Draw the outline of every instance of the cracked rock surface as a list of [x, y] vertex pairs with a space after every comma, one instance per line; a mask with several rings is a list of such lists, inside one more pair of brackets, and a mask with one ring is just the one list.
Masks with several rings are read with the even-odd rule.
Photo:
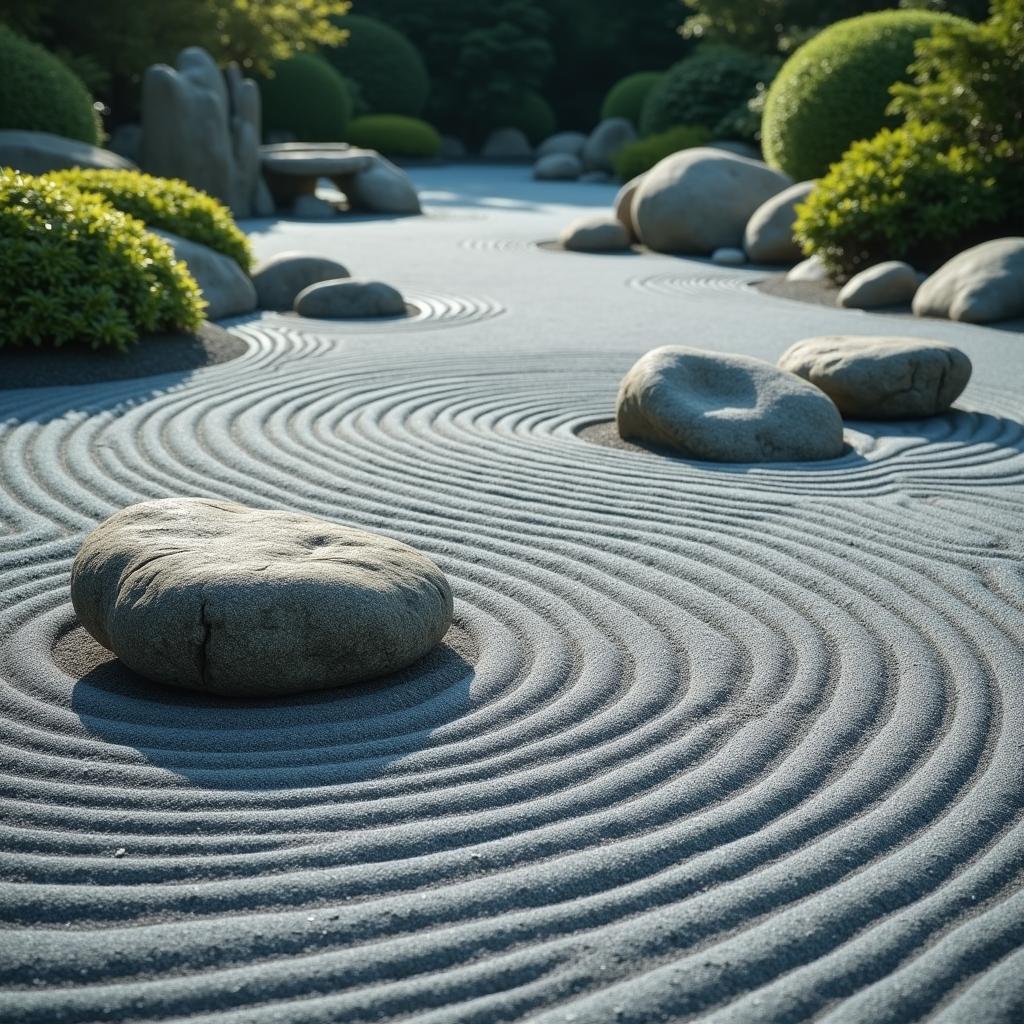
[[72, 567], [72, 603], [85, 629], [133, 670], [157, 682], [224, 695], [268, 696], [363, 682], [405, 668], [435, 647], [452, 623], [452, 594], [444, 575], [424, 554], [390, 538], [293, 512], [260, 510], [225, 501], [191, 497], [140, 502], [116, 513], [87, 536]]

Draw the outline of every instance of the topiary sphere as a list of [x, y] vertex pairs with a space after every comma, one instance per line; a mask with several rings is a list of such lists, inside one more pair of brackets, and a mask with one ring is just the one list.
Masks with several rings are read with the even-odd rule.
[[914, 58], [914, 43], [940, 24], [960, 24], [969, 27], [970, 23], [946, 14], [909, 10], [867, 14], [835, 23], [800, 47], [785, 63], [768, 92], [762, 124], [762, 144], [767, 162], [799, 181], [821, 177], [854, 141], [873, 137], [881, 128], [895, 126], [899, 120], [884, 113], [890, 101], [889, 87], [895, 82], [908, 80], [907, 68]]
[[261, 82], [263, 129], [265, 133], [283, 132], [292, 133], [299, 142], [344, 142], [347, 128], [352, 116], [352, 97], [345, 80], [332, 66], [320, 57], [308, 54], [298, 54], [276, 65], [272, 77]]
[[419, 119], [400, 115], [380, 114], [366, 116], [354, 119], [349, 126], [348, 141], [354, 146], [376, 150], [387, 156], [430, 159], [438, 155], [442, 142], [436, 130], [426, 122]]
[[357, 108], [360, 113], [387, 113], [417, 116], [423, 112], [430, 90], [430, 82], [426, 66], [419, 52], [406, 36], [376, 19], [360, 16], [346, 16], [336, 22], [350, 33], [345, 45], [322, 51], [325, 57], [337, 71], [357, 85]]
[[556, 115], [546, 100], [540, 94], [530, 91], [525, 91], [515, 101], [507, 101], [496, 106], [492, 119], [492, 124], [495, 129], [506, 128], [516, 128], [523, 132], [533, 145], [537, 145], [555, 132], [557, 125]]
[[664, 76], [664, 72], [647, 71], [630, 74], [620, 80], [610, 89], [605, 98], [601, 110], [601, 119], [621, 117], [631, 121], [635, 126], [639, 126], [643, 105], [648, 95], [660, 82]]
[[0, 306], [4, 311], [4, 328], [0, 335], [0, 346], [87, 344], [93, 347], [125, 348], [143, 333], [194, 328], [202, 322], [205, 303], [195, 281], [167, 243], [148, 231], [142, 222], [116, 209], [95, 193], [82, 191], [44, 175], [35, 177], [4, 169], [0, 173]]
[[4, 26], [0, 25], [0, 119], [0, 129], [42, 131], [96, 145], [102, 140], [101, 126], [89, 92], [81, 81], [64, 63], [41, 47], [22, 38]]

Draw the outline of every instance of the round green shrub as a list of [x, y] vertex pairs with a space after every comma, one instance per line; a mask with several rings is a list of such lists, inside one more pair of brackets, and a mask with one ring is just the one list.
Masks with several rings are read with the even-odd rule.
[[639, 125], [642, 110], [645, 100], [654, 87], [658, 85], [665, 73], [649, 71], [633, 73], [619, 80], [608, 92], [603, 102], [601, 110], [601, 119], [617, 117], [624, 118], [632, 122], [635, 127]]
[[30, 130], [46, 132], [96, 145], [101, 141], [102, 135], [100, 123], [89, 92], [81, 81], [64, 63], [41, 47], [29, 42], [4, 26], [0, 25], [0, 118], [0, 130]]
[[492, 125], [494, 129], [507, 128], [516, 128], [522, 131], [533, 145], [537, 145], [555, 132], [557, 125], [556, 117], [552, 108], [542, 96], [532, 91], [526, 91], [513, 101], [508, 101], [497, 105], [494, 110]]
[[261, 81], [263, 127], [264, 133], [284, 132], [293, 134], [299, 142], [342, 142], [353, 113], [352, 98], [347, 84], [340, 74], [325, 60], [310, 54], [299, 54], [275, 65], [273, 77]]
[[357, 118], [350, 123], [347, 140], [353, 145], [377, 150], [387, 156], [430, 159], [437, 156], [441, 146], [440, 136], [432, 126], [418, 118], [389, 114], [378, 114]]
[[724, 118], [755, 96], [758, 86], [770, 82], [778, 67], [777, 58], [750, 54], [726, 45], [707, 45], [698, 49], [696, 53], [672, 66], [650, 92], [645, 100], [640, 119], [641, 134], [646, 135], [662, 132], [676, 125], [701, 125], [712, 130]]
[[376, 19], [360, 16], [345, 16], [336, 22], [350, 33], [345, 45], [322, 51], [327, 60], [345, 77], [356, 83], [358, 98], [357, 113], [388, 113], [419, 116], [424, 108], [431, 88], [426, 66], [418, 50], [406, 36]]
[[840, 281], [871, 265], [890, 259], [904, 259], [920, 269], [931, 270], [959, 251], [988, 238], [1008, 234], [1024, 223], [1024, 214], [1015, 208], [1017, 191], [1024, 182], [999, 179], [1000, 169], [971, 147], [951, 147], [939, 127], [910, 123], [895, 129], [884, 129], [873, 138], [856, 142], [817, 184], [807, 201], [799, 206], [793, 234], [807, 254], [819, 255], [833, 278]]
[[664, 132], [641, 139], [623, 146], [613, 157], [612, 162], [617, 176], [624, 182], [646, 171], [664, 158], [678, 151], [706, 144], [711, 138], [711, 133], [705, 126], [676, 126]]
[[886, 116], [891, 84], [908, 79], [907, 68], [914, 58], [914, 43], [929, 34], [936, 25], [968, 24], [951, 16], [924, 11], [908, 10], [872, 13], [837, 22], [803, 45], [787, 60], [768, 91], [762, 126], [763, 147], [767, 161], [799, 181], [820, 177], [854, 141], [871, 138], [883, 127], [895, 127], [899, 120]]
[[164, 230], [209, 247], [236, 261], [246, 272], [252, 267], [252, 253], [248, 239], [235, 223], [229, 210], [219, 201], [179, 180], [156, 177], [137, 171], [79, 169], [52, 172], [49, 177], [82, 190], [97, 193], [117, 209], [142, 221], [149, 227]]
[[112, 207], [98, 194], [82, 191], [46, 176], [32, 177], [9, 169], [0, 171], [0, 304], [5, 316], [0, 345], [62, 345], [74, 342], [122, 350], [146, 332], [195, 328], [202, 322], [205, 305], [196, 283], [165, 241], [147, 231], [144, 223]]

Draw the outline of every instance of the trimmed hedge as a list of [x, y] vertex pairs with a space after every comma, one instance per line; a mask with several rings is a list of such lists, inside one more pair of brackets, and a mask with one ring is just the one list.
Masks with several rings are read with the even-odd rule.
[[632, 122], [634, 126], [639, 126], [643, 106], [649, 94], [661, 81], [664, 76], [664, 72], [647, 71], [634, 73], [619, 80], [608, 92], [603, 102], [600, 115], [602, 120], [617, 117], [622, 117]]
[[421, 114], [429, 97], [430, 81], [426, 66], [418, 50], [406, 36], [379, 20], [361, 16], [345, 16], [335, 22], [350, 33], [347, 42], [342, 46], [322, 51], [323, 55], [340, 74], [356, 85], [356, 110], [357, 114], [376, 113], [399, 114], [416, 117]]
[[998, 180], [998, 170], [970, 147], [950, 147], [940, 128], [913, 123], [894, 129], [884, 129], [873, 138], [856, 142], [819, 182], [805, 203], [800, 204], [793, 234], [807, 254], [818, 254], [834, 279], [842, 281], [868, 266], [890, 259], [906, 260], [921, 269], [933, 269], [960, 250], [985, 239], [1009, 233], [1009, 220], [1021, 221], [1021, 215], [1014, 212], [1015, 193]]
[[908, 10], [873, 13], [837, 22], [803, 45], [787, 60], [768, 91], [762, 125], [763, 146], [767, 162], [799, 181], [819, 177], [856, 141], [873, 137], [882, 127], [896, 127], [898, 119], [886, 115], [891, 84], [908, 79], [907, 68], [914, 58], [914, 43], [940, 25], [969, 24], [950, 15]]
[[298, 54], [276, 65], [273, 77], [261, 81], [263, 133], [283, 132], [292, 133], [299, 142], [343, 142], [353, 111], [352, 97], [346, 81], [326, 60], [310, 54]]
[[755, 95], [759, 86], [771, 81], [778, 67], [777, 58], [748, 54], [727, 45], [704, 45], [693, 55], [672, 66], [649, 94], [644, 104], [640, 121], [641, 134], [646, 135], [662, 132], [676, 125], [701, 125], [712, 130], [724, 119], [749, 102]]
[[507, 128], [516, 128], [522, 131], [533, 145], [537, 145], [556, 132], [557, 121], [553, 110], [544, 98], [535, 92], [528, 91], [523, 93], [515, 100], [498, 105], [493, 112], [492, 125], [494, 129]]
[[74, 169], [51, 173], [49, 177], [82, 190], [97, 193], [117, 209], [139, 219], [149, 227], [164, 230], [209, 247], [236, 261], [246, 272], [250, 270], [253, 260], [249, 240], [235, 223], [229, 210], [219, 201], [179, 180], [160, 178], [136, 171]]
[[46, 176], [32, 177], [8, 169], [0, 171], [0, 304], [5, 316], [0, 345], [63, 345], [75, 342], [123, 350], [145, 332], [195, 328], [202, 322], [205, 303], [185, 264], [177, 261], [167, 243], [148, 232], [142, 222], [116, 209], [95, 193], [84, 192]]
[[627, 181], [644, 172], [666, 157], [678, 151], [706, 144], [712, 138], [711, 133], [705, 126], [677, 126], [667, 131], [638, 140], [623, 147], [613, 156], [612, 161], [617, 176], [623, 181]]
[[352, 121], [348, 131], [348, 141], [355, 146], [377, 150], [387, 156], [430, 159], [438, 155], [441, 145], [440, 136], [432, 126], [417, 118], [388, 114], [362, 116]]
[[90, 94], [82, 82], [64, 63], [44, 49], [0, 24], [0, 129], [42, 131], [96, 145], [102, 140], [101, 125]]

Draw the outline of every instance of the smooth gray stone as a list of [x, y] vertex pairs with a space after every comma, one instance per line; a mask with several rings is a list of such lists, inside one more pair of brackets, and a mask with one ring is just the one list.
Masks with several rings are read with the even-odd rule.
[[711, 261], [717, 265], [730, 266], [741, 266], [747, 264], [747, 257], [745, 253], [742, 249], [729, 247], [723, 247], [714, 251], [711, 256]]
[[90, 145], [82, 141], [69, 139], [50, 133], [25, 130], [2, 130], [0, 134], [0, 167], [10, 167], [32, 175], [78, 167], [91, 169], [116, 170], [137, 169], [132, 161], [109, 150]]
[[150, 230], [169, 243], [174, 250], [176, 257], [186, 263], [191, 274], [199, 286], [208, 304], [205, 317], [212, 320], [253, 312], [257, 307], [256, 289], [252, 281], [234, 260], [206, 246], [162, 230]]
[[538, 180], [575, 180], [579, 178], [582, 172], [582, 165], [578, 157], [570, 154], [562, 153], [553, 153], [538, 159], [533, 168], [533, 177]]
[[584, 133], [572, 131], [558, 132], [544, 140], [537, 149], [536, 153], [537, 159], [556, 154], [566, 154], [581, 159], [587, 137]]
[[838, 304], [843, 307], [864, 309], [905, 304], [912, 300], [921, 282], [920, 278], [912, 266], [902, 261], [887, 261], [868, 268], [854, 275], [841, 289], [837, 298]]
[[913, 311], [916, 316], [946, 317], [953, 320], [982, 324], [1024, 316], [1024, 237], [1007, 237], [986, 242], [959, 253], [924, 281], [914, 296]]
[[499, 160], [511, 160], [518, 161], [533, 158], [533, 149], [527, 137], [521, 130], [514, 128], [499, 128], [489, 135], [481, 150], [481, 156], [488, 159]]
[[316, 220], [332, 220], [338, 216], [338, 209], [330, 202], [315, 195], [301, 195], [296, 197], [292, 205], [291, 215], [297, 219]]
[[335, 182], [346, 194], [353, 210], [402, 215], [421, 214], [421, 206], [418, 193], [409, 175], [398, 166], [378, 154], [374, 154], [371, 164], [351, 177], [333, 176]]
[[793, 238], [793, 228], [796, 217], [796, 205], [805, 201], [814, 187], [815, 182], [800, 182], [771, 197], [754, 211], [747, 223], [744, 232], [743, 246], [750, 262], [766, 264], [792, 264], [802, 259], [802, 251]]
[[613, 202], [613, 209], [615, 217], [623, 224], [631, 241], [635, 242], [639, 239], [632, 213], [632, 209], [635, 196], [644, 175], [638, 175], [627, 182], [620, 188]]
[[579, 176], [579, 182], [587, 184], [608, 184], [614, 181], [613, 175], [610, 172], [597, 170], [586, 171]]
[[398, 290], [385, 283], [358, 279], [330, 280], [308, 286], [299, 293], [294, 302], [294, 311], [305, 317], [324, 319], [338, 319], [404, 315], [406, 311], [405, 300]]
[[798, 342], [785, 351], [779, 360], [779, 366], [808, 380], [830, 396], [843, 415], [863, 419], [882, 419], [930, 416], [945, 412], [962, 392], [970, 379], [972, 368], [969, 358], [957, 348], [939, 342], [903, 337], [874, 337], [837, 335], [811, 338]]
[[751, 216], [765, 201], [789, 187], [791, 180], [762, 163], [706, 147], [696, 147], [669, 155], [646, 173], [634, 199], [632, 215], [641, 239], [649, 247], [659, 252], [707, 255], [720, 248], [742, 248], [745, 226]]
[[566, 249], [579, 252], [607, 252], [626, 251], [630, 246], [630, 238], [625, 228], [618, 219], [607, 215], [592, 215], [579, 218], [570, 223], [560, 234], [559, 243]]
[[339, 262], [328, 257], [300, 252], [289, 251], [275, 255], [258, 266], [252, 276], [259, 308], [278, 311], [291, 310], [299, 293], [309, 286], [323, 281], [344, 279], [350, 276], [348, 270]]
[[609, 118], [602, 121], [593, 129], [585, 144], [582, 156], [585, 171], [602, 171], [608, 173], [613, 171], [613, 158], [621, 148], [636, 139], [636, 130], [631, 122], [624, 118]]
[[468, 156], [466, 147], [462, 140], [454, 136], [448, 135], [442, 135], [440, 149], [438, 154], [441, 159], [448, 160], [460, 160], [464, 159]]
[[117, 513], [88, 534], [71, 568], [72, 605], [87, 632], [137, 673], [161, 683], [218, 694], [263, 697], [358, 683], [398, 671], [429, 652], [442, 639], [452, 620], [452, 594], [444, 574], [425, 556], [398, 541], [299, 513], [253, 509], [224, 500], [174, 498], [141, 502]]
[[843, 450], [842, 417], [831, 399], [815, 386], [789, 372], [757, 359], [681, 346], [665, 346], [648, 352], [633, 365], [621, 382], [617, 404], [617, 424], [621, 438], [663, 445], [691, 458], [728, 462], [800, 461], [836, 458]]
[[786, 281], [805, 282], [825, 282], [829, 280], [828, 272], [824, 264], [817, 255], [813, 255], [798, 263], [789, 270], [785, 277]]

